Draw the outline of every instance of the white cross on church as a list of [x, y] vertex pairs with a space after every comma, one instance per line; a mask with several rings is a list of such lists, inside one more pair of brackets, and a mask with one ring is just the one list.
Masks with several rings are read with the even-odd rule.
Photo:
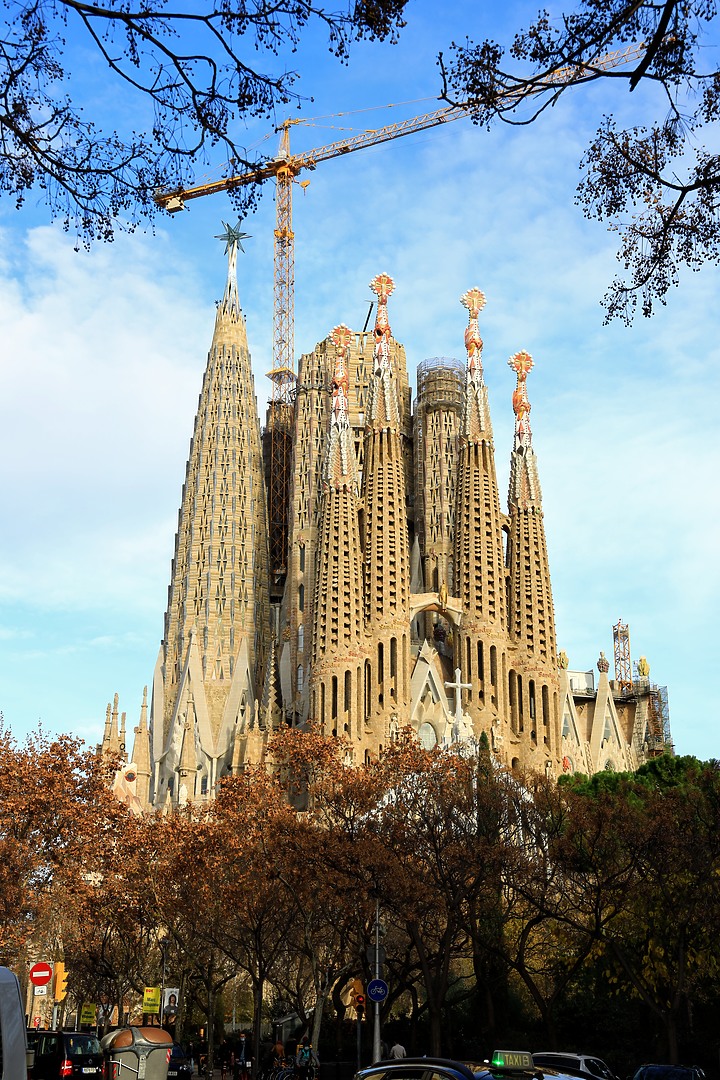
[[445, 682], [446, 689], [453, 689], [455, 692], [455, 711], [453, 729], [453, 737], [455, 741], [459, 739], [463, 730], [462, 689], [472, 689], [472, 684], [465, 684], [461, 682], [461, 672], [460, 668], [455, 668], [455, 682]]

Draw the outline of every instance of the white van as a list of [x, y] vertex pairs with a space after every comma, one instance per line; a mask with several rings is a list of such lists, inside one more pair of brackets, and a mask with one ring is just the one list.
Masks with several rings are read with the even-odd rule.
[[26, 1035], [25, 1014], [18, 979], [8, 968], [0, 967], [0, 1080], [27, 1080], [28, 1069], [32, 1064], [28, 1057]]

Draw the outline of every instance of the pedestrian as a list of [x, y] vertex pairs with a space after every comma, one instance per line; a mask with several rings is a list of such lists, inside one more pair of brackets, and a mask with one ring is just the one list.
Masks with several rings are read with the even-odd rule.
[[295, 1061], [295, 1072], [299, 1080], [312, 1080], [316, 1074], [316, 1070], [319, 1066], [319, 1060], [310, 1042], [309, 1038], [305, 1036], [298, 1048]]
[[251, 1049], [245, 1033], [241, 1031], [239, 1042], [236, 1048], [235, 1054], [234, 1071], [234, 1080], [245, 1080], [249, 1074], [252, 1065], [251, 1056]]
[[406, 1057], [406, 1051], [403, 1045], [397, 1040], [396, 1040], [390, 1050], [389, 1055], [390, 1059], [400, 1059]]

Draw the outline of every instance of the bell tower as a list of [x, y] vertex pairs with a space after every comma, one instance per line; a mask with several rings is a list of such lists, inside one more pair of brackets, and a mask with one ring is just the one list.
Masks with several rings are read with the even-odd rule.
[[505, 519], [500, 509], [487, 388], [484, 381], [482, 358], [483, 343], [479, 332], [478, 317], [485, 304], [485, 295], [476, 287], [468, 290], [460, 299], [468, 311], [468, 323], [465, 333], [467, 357], [464, 412], [461, 426], [455, 528], [455, 591], [462, 604], [463, 618], [457, 637], [456, 663], [464, 683], [469, 684], [467, 708], [477, 735], [481, 731], [490, 732], [493, 722], [502, 715], [504, 707], [507, 632], [503, 530]]
[[391, 336], [387, 302], [394, 289], [394, 281], [386, 274], [378, 274], [369, 285], [377, 297], [374, 356], [374, 367], [365, 419], [364, 455], [362, 481], [362, 507], [364, 515], [364, 597], [366, 629], [370, 638], [370, 654], [365, 666], [365, 716], [372, 733], [369, 741], [374, 752], [387, 745], [391, 730], [408, 715], [410, 696], [410, 558], [406, 499], [405, 466], [397, 379], [391, 358], [390, 342]]

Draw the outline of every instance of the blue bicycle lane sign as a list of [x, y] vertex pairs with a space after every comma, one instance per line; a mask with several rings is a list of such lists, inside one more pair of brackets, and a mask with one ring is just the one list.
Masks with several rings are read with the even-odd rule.
[[388, 995], [389, 991], [388, 985], [384, 980], [378, 979], [372, 979], [367, 985], [367, 995], [370, 1000], [374, 1002], [383, 1002]]

